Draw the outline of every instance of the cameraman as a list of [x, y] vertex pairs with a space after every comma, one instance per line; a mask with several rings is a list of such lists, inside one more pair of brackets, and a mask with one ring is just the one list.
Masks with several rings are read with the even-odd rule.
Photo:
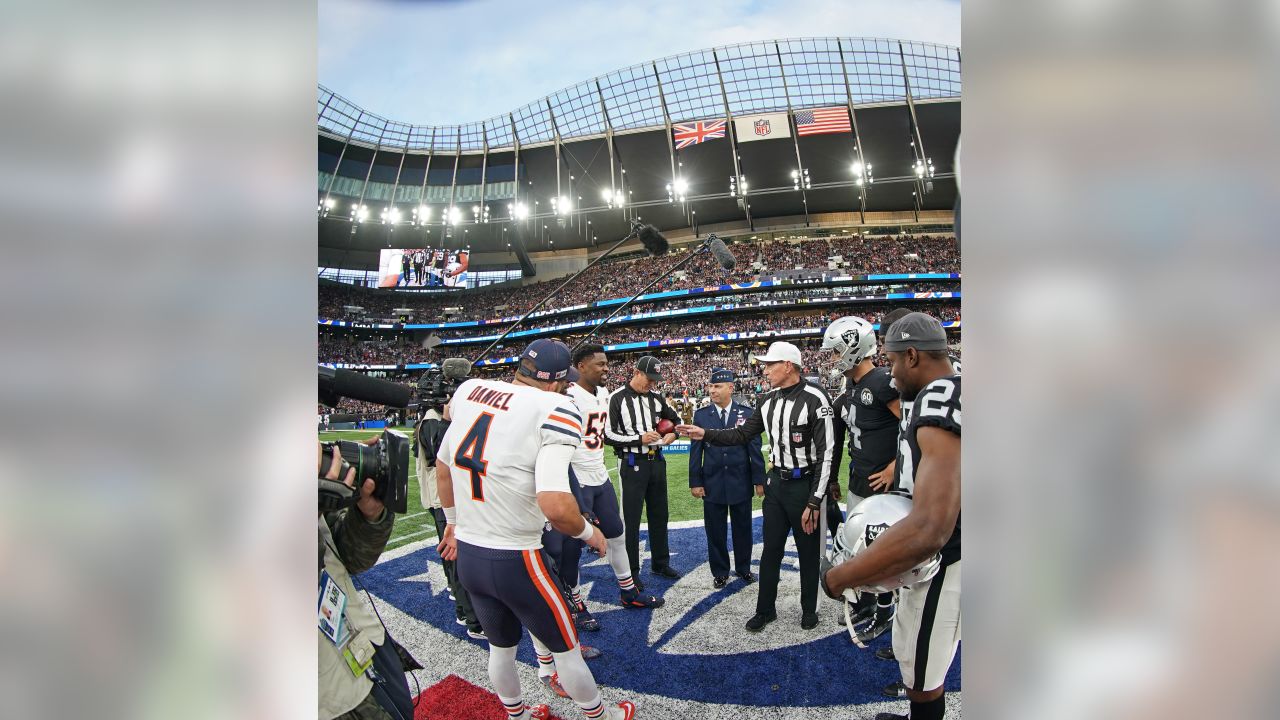
[[[423, 400], [425, 409], [420, 416], [414, 436], [415, 440], [413, 451], [417, 457], [416, 466], [422, 506], [431, 512], [438, 538], [443, 538], [447, 521], [438, 495], [436, 477], [436, 456], [442, 439], [449, 426], [448, 407], [439, 405], [443, 398], [435, 397]], [[474, 639], [485, 639], [484, 634], [466, 591], [458, 580], [455, 561], [443, 559], [442, 564], [451, 594], [455, 601], [455, 616], [458, 623], [466, 626], [468, 635]]]
[[[322, 515], [318, 524], [320, 573], [318, 630], [319, 638], [319, 717], [323, 719], [364, 720], [411, 720], [413, 708], [402, 662], [378, 617], [358, 598], [350, 575], [367, 570], [375, 564], [391, 535], [394, 516], [374, 494], [375, 481], [364, 479], [355, 506]], [[318, 445], [319, 477], [338, 481], [344, 462], [337, 446], [328, 458]], [[356, 489], [355, 469], [349, 467], [341, 481], [350, 488]]]

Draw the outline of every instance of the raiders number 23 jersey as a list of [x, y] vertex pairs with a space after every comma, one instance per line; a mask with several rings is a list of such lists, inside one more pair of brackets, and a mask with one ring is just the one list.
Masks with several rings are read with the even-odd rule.
[[[936, 380], [920, 391], [913, 403], [903, 403], [903, 419], [905, 428], [900, 437], [898, 459], [895, 471], [895, 485], [897, 489], [914, 494], [915, 471], [920, 462], [921, 453], [917, 438], [918, 428], [928, 426], [938, 427], [961, 437], [961, 376], [955, 375]], [[941, 553], [943, 567], [960, 560], [961, 523], [958, 514], [956, 524], [951, 536], [943, 547]]]

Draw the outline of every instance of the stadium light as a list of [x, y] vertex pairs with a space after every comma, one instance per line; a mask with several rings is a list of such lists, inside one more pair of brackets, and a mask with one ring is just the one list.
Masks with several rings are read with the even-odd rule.
[[686, 196], [688, 188], [688, 183], [682, 177], [676, 177], [673, 182], [666, 185], [669, 203], [674, 203], [677, 199], [682, 202], [686, 202]]
[[529, 211], [527, 206], [522, 203], [515, 203], [512, 207], [512, 216], [516, 219], [524, 219], [528, 217]]
[[461, 220], [461, 210], [455, 206], [451, 206], [448, 210], [448, 221], [450, 225], [455, 225]]
[[367, 206], [361, 205], [356, 209], [353, 205], [353, 215], [358, 223], [368, 218], [368, 210]]

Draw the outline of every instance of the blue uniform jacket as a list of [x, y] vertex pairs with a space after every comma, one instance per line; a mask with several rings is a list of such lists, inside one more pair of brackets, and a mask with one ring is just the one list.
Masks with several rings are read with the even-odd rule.
[[[722, 504], [733, 504], [751, 500], [754, 485], [765, 485], [765, 472], [760, 436], [755, 436], [744, 446], [710, 446], [701, 441], [692, 441], [689, 456], [689, 487], [705, 487], [707, 501]], [[732, 402], [728, 410], [729, 420], [727, 425], [721, 422], [717, 406], [711, 404], [696, 411], [692, 423], [705, 429], [734, 428], [755, 412], [751, 407]]]

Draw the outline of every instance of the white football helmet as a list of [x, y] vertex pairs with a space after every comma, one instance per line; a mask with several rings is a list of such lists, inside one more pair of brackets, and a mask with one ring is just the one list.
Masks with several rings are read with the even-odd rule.
[[[896, 493], [873, 495], [861, 501], [849, 512], [847, 521], [841, 525], [833, 542], [831, 561], [833, 565], [837, 565], [861, 553], [885, 530], [906, 517], [911, 512], [912, 502], [910, 497]], [[898, 576], [883, 581], [875, 585], [846, 590], [843, 595], [852, 602], [856, 602], [858, 591], [881, 593], [891, 592], [906, 586], [924, 582], [932, 578], [939, 571], [941, 560], [940, 554], [936, 554], [931, 558]]]
[[864, 359], [874, 355], [877, 349], [877, 342], [874, 326], [865, 319], [854, 316], [846, 316], [836, 320], [825, 330], [821, 350], [833, 352], [837, 357], [836, 369], [843, 373], [853, 368]]

